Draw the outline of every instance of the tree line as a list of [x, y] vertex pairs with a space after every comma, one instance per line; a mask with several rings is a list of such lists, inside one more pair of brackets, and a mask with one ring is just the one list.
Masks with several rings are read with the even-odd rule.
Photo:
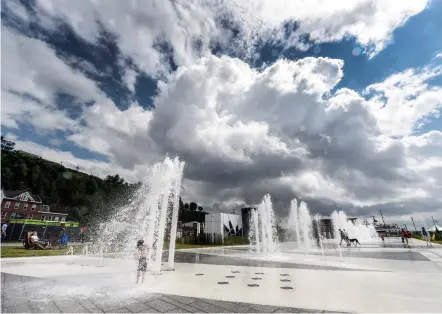
[[[126, 204], [133, 193], [140, 187], [142, 183], [130, 184], [117, 174], [108, 176], [103, 179], [93, 175], [80, 172], [78, 166], [76, 170], [64, 167], [61, 163], [53, 162], [34, 156], [15, 151], [1, 151], [1, 184], [3, 190], [26, 190], [41, 197], [43, 203], [49, 205], [52, 211], [68, 213], [68, 219], [78, 221], [82, 224], [87, 224], [100, 217], [104, 218], [115, 209]], [[204, 209], [195, 202], [184, 203], [180, 197], [179, 219], [184, 222], [195, 221], [204, 221]]]

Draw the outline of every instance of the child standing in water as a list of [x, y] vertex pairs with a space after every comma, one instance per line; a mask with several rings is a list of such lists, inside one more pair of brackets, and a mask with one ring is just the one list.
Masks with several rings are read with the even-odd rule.
[[141, 280], [142, 284], [144, 282], [145, 274], [147, 270], [147, 259], [148, 249], [146, 245], [144, 244], [144, 240], [139, 240], [137, 243], [137, 257], [138, 261], [137, 276], [136, 283], [140, 282], [139, 281], [140, 276], [141, 276]]

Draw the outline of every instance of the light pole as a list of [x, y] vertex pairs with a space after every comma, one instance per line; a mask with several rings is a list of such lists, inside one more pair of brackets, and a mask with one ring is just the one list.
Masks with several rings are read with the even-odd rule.
[[211, 222], [212, 236], [212, 244], [214, 244], [214, 240], [215, 236], [214, 231], [214, 214], [212, 214], [211, 217], [212, 219], [211, 220], [212, 224]]
[[437, 228], [436, 223], [433, 217], [434, 216], [431, 216], [433, 223], [435, 227], [436, 228]]
[[381, 209], [380, 211], [381, 216], [383, 223], [384, 227], [385, 225], [385, 223], [383, 215]]
[[418, 233], [417, 229], [414, 222], [413, 217], [410, 217], [414, 226], [416, 233]]

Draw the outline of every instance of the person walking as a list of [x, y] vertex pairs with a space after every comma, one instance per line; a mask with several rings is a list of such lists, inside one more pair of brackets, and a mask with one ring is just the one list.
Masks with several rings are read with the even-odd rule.
[[422, 232], [421, 230], [422, 236], [426, 242], [427, 246], [432, 246], [430, 239], [430, 238], [427, 231], [426, 231], [424, 227], [422, 227]]
[[80, 230], [80, 237], [81, 243], [84, 243], [85, 239], [86, 227], [83, 226]]
[[403, 228], [401, 229], [402, 241], [405, 245], [405, 242], [407, 246], [408, 244], [408, 235], [407, 231]]
[[6, 240], [6, 232], [8, 225], [9, 224], [5, 223], [2, 225], [2, 238], [0, 239], [5, 240]]
[[338, 229], [340, 234], [341, 240], [339, 244], [340, 245], [341, 245], [343, 240], [344, 241], [348, 244], [346, 245], [349, 245], [349, 243], [348, 239], [344, 230]]

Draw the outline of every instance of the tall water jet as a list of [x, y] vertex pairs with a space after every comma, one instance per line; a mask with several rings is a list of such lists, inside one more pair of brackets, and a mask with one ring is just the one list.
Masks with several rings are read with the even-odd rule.
[[250, 226], [251, 224], [252, 228], [250, 235], [251, 243], [254, 243], [256, 251], [269, 252], [274, 252], [277, 243], [276, 226], [274, 213], [271, 200], [270, 195], [265, 195], [257, 209], [252, 212]]
[[[348, 234], [349, 238], [355, 238], [359, 240], [359, 242], [370, 242], [374, 240], [378, 239], [378, 235], [374, 226], [369, 224], [364, 224], [358, 221], [353, 222], [353, 221], [348, 219], [347, 215], [342, 211], [335, 211], [332, 213], [333, 225], [334, 223], [334, 228], [344, 230]], [[337, 235], [340, 239], [339, 231], [338, 229]]]
[[111, 253], [120, 253], [124, 257], [133, 258], [133, 254], [137, 240], [144, 239], [146, 244], [150, 249], [149, 263], [152, 271], [157, 272], [161, 271], [161, 263], [166, 230], [169, 230], [169, 242], [168, 267], [173, 270], [174, 262], [174, 255], [178, 214], [178, 204], [184, 165], [178, 158], [172, 159], [166, 157], [164, 161], [154, 165], [146, 175], [146, 180], [136, 192], [127, 206], [118, 209], [110, 219], [103, 223], [100, 233], [95, 245]]
[[299, 206], [299, 224], [302, 234], [302, 240], [306, 254], [307, 254], [309, 249], [313, 248], [314, 244], [312, 237], [312, 219], [310, 215], [308, 207], [306, 203], [302, 201]]
[[316, 214], [314, 218], [316, 227], [316, 232], [317, 240], [321, 249], [322, 257], [324, 261], [325, 259], [324, 250], [323, 246], [323, 242], [321, 228], [321, 222], [320, 215], [318, 214]]
[[298, 249], [301, 249], [301, 241], [299, 225], [298, 203], [298, 202], [295, 198], [291, 202], [289, 218], [289, 228], [292, 232], [294, 231], [296, 235], [296, 241]]
[[340, 258], [341, 262], [343, 260], [342, 251], [340, 244], [341, 239], [339, 229], [343, 230], [340, 227], [339, 215], [338, 214], [336, 211], [334, 211], [331, 216], [333, 224], [333, 238], [334, 238], [338, 248]]
[[255, 209], [257, 208], [253, 209], [251, 213], [249, 225], [250, 225], [249, 240], [251, 250], [253, 248], [258, 252], [262, 251], [261, 250], [259, 228], [259, 216], [257, 210]]

